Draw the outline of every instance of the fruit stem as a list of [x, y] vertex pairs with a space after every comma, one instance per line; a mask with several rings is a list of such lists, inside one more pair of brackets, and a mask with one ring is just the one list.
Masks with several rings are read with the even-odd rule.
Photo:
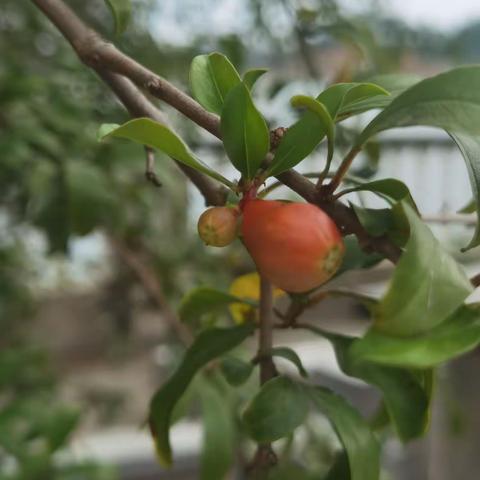
[[[257, 356], [260, 369], [260, 385], [275, 377], [277, 373], [271, 354], [273, 343], [273, 331], [274, 327], [273, 306], [273, 291], [271, 283], [264, 277], [260, 274], [260, 294], [259, 317], [259, 344]], [[277, 458], [270, 444], [258, 444], [256, 453], [249, 468], [254, 479], [266, 478], [269, 469], [277, 463]]]
[[341, 182], [351, 165], [356, 156], [361, 150], [361, 146], [354, 146], [348, 153], [343, 160], [335, 174], [330, 182], [324, 187], [325, 191], [331, 194], [337, 189]]
[[251, 200], [256, 198], [259, 187], [260, 186], [255, 183], [254, 184], [244, 191], [243, 195], [239, 203], [240, 212], [241, 210], [242, 212], [247, 202]]
[[259, 317], [259, 342], [258, 355], [260, 366], [260, 384], [262, 385], [269, 380], [276, 376], [277, 372], [270, 353], [273, 345], [273, 297], [273, 291], [271, 283], [264, 277], [260, 275], [260, 294]]

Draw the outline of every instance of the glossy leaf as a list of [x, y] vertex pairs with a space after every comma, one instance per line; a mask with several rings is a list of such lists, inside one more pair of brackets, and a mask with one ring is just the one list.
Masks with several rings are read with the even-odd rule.
[[[313, 151], [324, 137], [326, 133], [324, 121], [313, 112], [309, 111], [301, 116], [299, 120], [289, 127], [276, 150], [274, 159], [268, 171], [269, 175], [274, 176], [292, 168], [299, 163]], [[328, 88], [315, 99], [324, 105], [328, 111], [332, 119], [334, 119], [344, 96], [352, 84], [338, 84]]]
[[200, 480], [221, 480], [225, 478], [234, 461], [235, 443], [236, 435], [232, 412], [230, 411], [229, 404], [225, 399], [224, 395], [218, 388], [206, 382], [200, 391], [202, 410], [202, 421], [204, 430], [202, 447], [202, 452], [200, 460]]
[[474, 204], [474, 209], [471, 211], [477, 211], [477, 223], [473, 237], [467, 246], [461, 250], [466, 251], [479, 245], [480, 245], [480, 161], [480, 139], [471, 135], [461, 133], [457, 134], [452, 133], [451, 136], [459, 148], [467, 167], [470, 182], [473, 195]]
[[376, 209], [360, 207], [350, 202], [349, 202], [357, 217], [364, 228], [371, 236], [381, 236], [385, 234], [394, 227], [394, 220], [391, 209], [388, 208]]
[[229, 384], [233, 386], [239, 386], [246, 382], [249, 378], [254, 368], [252, 362], [247, 362], [231, 355], [226, 355], [222, 360], [220, 365], [222, 373]]
[[277, 377], [264, 384], [259, 392], [252, 400], [243, 414], [243, 421], [250, 437], [258, 443], [268, 443], [289, 435], [305, 420], [308, 409], [308, 397], [303, 387], [286, 377]]
[[341, 265], [336, 275], [340, 275], [340, 274], [350, 270], [363, 269], [367, 269], [372, 267], [379, 263], [384, 258], [382, 255], [375, 253], [366, 253], [360, 246], [357, 238], [353, 235], [349, 235], [343, 238], [345, 249], [344, 257]]
[[460, 133], [474, 135], [480, 135], [480, 92], [477, 87], [480, 81], [480, 66], [468, 66], [457, 68], [422, 81], [408, 89], [395, 98], [383, 111], [368, 124], [359, 137], [356, 145], [361, 145], [376, 133], [390, 128], [420, 125], [439, 127], [456, 134]]
[[221, 128], [225, 149], [232, 163], [242, 174], [247, 179], [252, 179], [260, 166], [269, 150], [270, 139], [267, 125], [262, 115], [255, 107], [248, 88], [241, 82], [229, 92], [225, 102], [221, 117]]
[[118, 35], [124, 32], [130, 20], [131, 14], [132, 9], [131, 0], [105, 0], [111, 11], [114, 18], [115, 24], [115, 31], [117, 35]]
[[418, 437], [424, 433], [428, 424], [429, 416], [430, 398], [429, 393], [425, 390], [415, 374], [408, 370], [404, 369], [380, 366], [370, 362], [360, 361], [352, 352], [352, 347], [356, 342], [355, 338], [336, 336], [331, 338], [340, 367], [347, 375], [359, 378], [370, 384], [375, 386], [382, 392], [385, 405], [399, 438], [405, 441]]
[[401, 92], [406, 89], [411, 87], [422, 80], [422, 77], [416, 74], [406, 73], [396, 73], [394, 74], [381, 74], [373, 76], [368, 78], [368, 82], [379, 86], [383, 88], [389, 92], [393, 96], [397, 96]]
[[179, 366], [175, 372], [153, 397], [150, 404], [149, 423], [161, 464], [169, 466], [172, 462], [172, 455], [169, 436], [172, 412], [175, 405], [182, 396], [193, 378], [198, 371], [212, 360], [224, 354], [240, 344], [252, 333], [253, 327], [249, 325], [244, 325], [231, 328], [214, 328], [208, 329], [198, 335], [193, 343], [186, 352]]
[[341, 442], [345, 450], [348, 460], [351, 480], [378, 480], [380, 471], [380, 450], [378, 442], [369, 427], [367, 423], [355, 409], [351, 406], [341, 397], [326, 389], [318, 387], [311, 387], [307, 390], [312, 400], [315, 407], [323, 413], [331, 423]]
[[338, 119], [360, 113], [372, 109], [379, 108], [383, 108], [391, 102], [391, 100], [389, 92], [380, 86], [372, 83], [361, 83], [357, 84], [354, 84], [347, 92], [342, 102], [341, 108], [338, 111]]
[[[295, 123], [289, 127], [275, 153], [275, 157], [268, 171], [268, 175], [277, 175], [293, 167], [299, 163], [311, 153], [323, 139], [326, 134], [325, 122], [320, 119], [315, 113], [308, 111]], [[367, 94], [362, 84], [348, 83], [340, 83], [331, 86], [317, 96], [316, 100], [325, 106], [331, 118], [335, 121], [346, 96], [350, 90], [357, 89], [357, 94], [351, 93], [351, 100], [363, 98]], [[372, 86], [373, 91], [378, 92], [383, 91], [382, 87]]]
[[182, 320], [189, 323], [197, 322], [204, 314], [216, 312], [234, 303], [244, 304], [254, 308], [258, 303], [247, 299], [243, 299], [225, 292], [208, 287], [197, 287], [188, 292], [182, 299], [179, 308], [179, 315]]
[[410, 337], [397, 337], [385, 334], [372, 329], [362, 338], [357, 340], [352, 347], [352, 354], [356, 361], [367, 361], [385, 365], [414, 368], [427, 368], [432, 367], [472, 350], [480, 344], [480, 307], [475, 305], [461, 307], [451, 315], [447, 320], [423, 334]]
[[200, 55], [194, 58], [191, 64], [190, 73], [190, 84], [193, 95], [202, 106], [214, 113], [221, 114], [225, 99], [229, 92], [233, 88], [241, 82], [240, 76], [227, 57], [219, 53], [215, 52], [207, 55]]
[[166, 126], [147, 118], [139, 118], [131, 120], [120, 126], [113, 124], [105, 124], [101, 126], [98, 135], [100, 139], [111, 137], [125, 138], [140, 144], [148, 146], [159, 150], [176, 160], [203, 173], [204, 173], [230, 187], [234, 185], [221, 175], [213, 170], [196, 157], [184, 142], [172, 131]]
[[408, 336], [418, 334], [426, 331], [441, 323], [458, 308], [472, 291], [472, 287], [465, 273], [457, 262], [444, 250], [428, 228], [407, 203], [402, 202], [394, 207], [394, 211], [407, 219], [410, 226], [410, 236], [403, 254], [398, 263], [388, 289], [376, 310], [374, 327], [377, 331], [392, 335]]
[[251, 90], [259, 78], [265, 74], [268, 70], [268, 69], [261, 68], [257, 68], [255, 69], [251, 69], [247, 71], [243, 74], [243, 83]]
[[327, 150], [326, 171], [327, 173], [333, 157], [335, 137], [335, 125], [329, 112], [323, 104], [313, 98], [303, 95], [299, 95], [292, 97], [291, 102], [292, 106], [306, 108], [311, 112], [317, 115], [324, 124], [324, 128], [328, 143]]
[[289, 361], [294, 364], [297, 368], [300, 375], [304, 377], [308, 377], [308, 374], [304, 367], [300, 358], [296, 352], [292, 349], [288, 347], [275, 347], [271, 349], [271, 355], [274, 356], [283, 358]]
[[376, 194], [391, 204], [405, 200], [415, 209], [417, 208], [408, 188], [402, 181], [392, 178], [388, 178], [359, 184], [347, 190], [350, 192], [368, 191]]

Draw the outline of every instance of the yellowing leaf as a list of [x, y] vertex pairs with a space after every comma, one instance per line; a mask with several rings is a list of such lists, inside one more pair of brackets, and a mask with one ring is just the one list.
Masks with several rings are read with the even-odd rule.
[[[245, 299], [257, 301], [260, 297], [260, 278], [257, 272], [254, 272], [237, 277], [232, 283], [229, 289], [229, 293], [234, 296]], [[229, 307], [231, 313], [236, 323], [240, 324], [250, 321], [256, 320], [256, 310], [254, 307], [244, 303], [232, 303]], [[286, 293], [278, 288], [274, 288], [273, 293], [274, 298], [280, 297]]]

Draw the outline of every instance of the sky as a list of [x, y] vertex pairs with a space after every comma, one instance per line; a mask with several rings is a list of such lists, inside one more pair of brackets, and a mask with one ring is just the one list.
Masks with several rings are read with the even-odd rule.
[[[205, 32], [205, 25], [208, 25], [209, 30], [218, 34], [234, 31], [240, 33], [244, 30], [249, 21], [245, 6], [247, 0], [158, 0], [158, 15], [152, 17], [155, 33], [160, 40], [169, 41], [176, 44], [183, 44], [188, 45], [195, 33]], [[415, 27], [427, 26], [449, 32], [476, 20], [480, 21], [480, 0], [375, 0], [383, 11], [403, 20]], [[339, 0], [344, 9], [360, 13], [371, 1]], [[282, 28], [282, 18], [277, 18], [276, 23]], [[304, 0], [307, 5], [308, 0]]]
[[[426, 25], [440, 28], [444, 30], [453, 30], [475, 19], [480, 20], [480, 0], [457, 0], [453, 1], [447, 0], [379, 0], [385, 9], [404, 19], [409, 23], [413, 25]], [[350, 0], [346, 2], [347, 5], [352, 1]]]

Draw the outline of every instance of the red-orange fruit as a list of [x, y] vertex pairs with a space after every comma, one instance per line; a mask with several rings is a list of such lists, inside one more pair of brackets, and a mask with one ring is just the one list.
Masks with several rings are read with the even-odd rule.
[[206, 245], [221, 247], [228, 245], [237, 237], [238, 229], [239, 212], [237, 208], [229, 207], [212, 207], [203, 212], [199, 218], [197, 227], [199, 235]]
[[244, 202], [242, 229], [243, 240], [259, 271], [277, 287], [290, 292], [305, 292], [321, 285], [333, 276], [341, 264], [345, 250], [341, 235], [333, 220], [321, 209], [309, 203], [291, 203], [255, 199]]

